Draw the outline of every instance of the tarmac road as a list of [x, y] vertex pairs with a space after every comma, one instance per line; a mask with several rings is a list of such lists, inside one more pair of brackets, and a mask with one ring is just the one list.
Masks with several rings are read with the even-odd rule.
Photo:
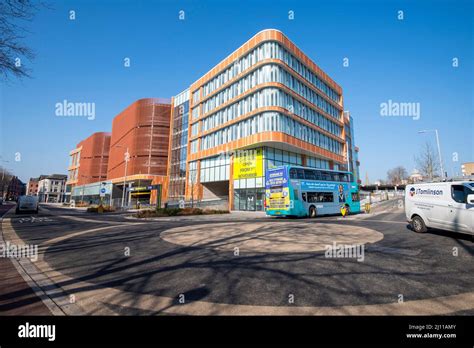
[[[272, 218], [256, 213], [239, 213], [211, 216], [164, 218], [146, 221], [127, 218], [124, 214], [97, 215], [49, 206], [41, 208], [38, 216], [9, 214], [1, 225], [5, 240], [19, 236], [21, 243], [40, 245], [40, 260], [34, 264], [40, 274], [47, 277], [43, 292], [66, 314], [108, 314], [131, 315], [177, 314], [326, 314], [330, 315], [359, 314], [455, 314], [474, 315], [474, 249], [471, 236], [440, 231], [417, 234], [408, 229], [403, 212], [395, 201], [372, 214], [343, 218], [335, 216], [296, 220]], [[344, 244], [347, 240], [364, 245], [364, 257], [327, 257], [325, 250], [318, 250], [317, 245]], [[63, 308], [73, 295], [73, 305]], [[274, 250], [268, 246], [279, 245]]]

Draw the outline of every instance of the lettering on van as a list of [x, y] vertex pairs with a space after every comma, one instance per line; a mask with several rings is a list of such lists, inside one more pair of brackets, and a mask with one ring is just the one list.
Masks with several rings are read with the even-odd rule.
[[443, 195], [443, 190], [437, 189], [434, 190], [429, 188], [425, 189], [421, 189], [419, 188], [415, 189], [413, 186], [410, 190], [410, 196], [412, 197], [416, 195], [422, 195], [439, 196]]

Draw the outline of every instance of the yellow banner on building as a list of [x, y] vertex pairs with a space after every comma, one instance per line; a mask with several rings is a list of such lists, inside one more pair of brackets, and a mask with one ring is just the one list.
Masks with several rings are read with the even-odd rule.
[[258, 148], [256, 149], [240, 150], [236, 151], [233, 161], [233, 179], [239, 179], [262, 177], [263, 175], [263, 148]]

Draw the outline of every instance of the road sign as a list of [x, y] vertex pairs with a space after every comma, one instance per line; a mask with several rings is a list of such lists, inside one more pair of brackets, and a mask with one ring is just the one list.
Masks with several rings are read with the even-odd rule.
[[100, 191], [100, 197], [105, 197], [106, 192], [106, 188], [101, 188]]

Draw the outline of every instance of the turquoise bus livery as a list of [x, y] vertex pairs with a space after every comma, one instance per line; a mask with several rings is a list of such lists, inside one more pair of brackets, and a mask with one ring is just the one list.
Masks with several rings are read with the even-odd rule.
[[327, 170], [310, 168], [297, 166], [286, 165], [266, 170], [265, 176], [265, 183], [266, 197], [265, 208], [267, 215], [278, 216], [290, 216], [301, 217], [308, 216], [313, 218], [319, 215], [339, 214], [342, 207], [346, 207], [349, 213], [360, 213], [360, 201], [358, 184], [354, 182], [352, 173], [344, 171]]

